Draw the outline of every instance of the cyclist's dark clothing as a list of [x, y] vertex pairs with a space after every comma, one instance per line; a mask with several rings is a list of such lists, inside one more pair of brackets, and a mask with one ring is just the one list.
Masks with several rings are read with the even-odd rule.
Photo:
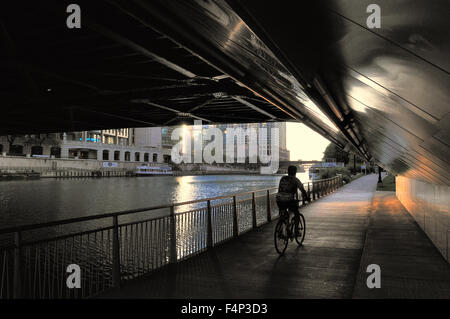
[[294, 176], [283, 176], [280, 181], [279, 186], [278, 193], [283, 194], [290, 194], [292, 197], [291, 201], [292, 200], [296, 199], [297, 195], [297, 189], [301, 189], [303, 194], [304, 189], [302, 184], [299, 179]]
[[309, 198], [302, 184], [299, 179], [294, 176], [288, 176], [290, 175], [281, 177], [279, 185], [278, 193], [276, 197], [277, 204], [280, 210], [288, 209], [294, 213], [294, 218], [296, 227], [298, 227], [299, 221], [298, 201], [298, 196], [297, 189], [300, 189], [304, 198]]

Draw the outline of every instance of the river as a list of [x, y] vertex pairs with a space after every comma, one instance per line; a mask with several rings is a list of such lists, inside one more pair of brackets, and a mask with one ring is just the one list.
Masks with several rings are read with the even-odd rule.
[[[138, 177], [47, 179], [24, 181], [8, 181], [0, 182], [0, 228], [78, 217], [153, 206], [236, 193], [278, 186], [280, 176], [244, 175], [212, 175], [208, 176], [178, 176]], [[303, 182], [307, 182], [306, 174], [297, 174]]]

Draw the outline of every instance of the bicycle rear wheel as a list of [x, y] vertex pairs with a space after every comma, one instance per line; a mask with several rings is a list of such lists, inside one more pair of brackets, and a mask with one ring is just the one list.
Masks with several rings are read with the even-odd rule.
[[280, 219], [277, 223], [274, 233], [274, 242], [276, 251], [281, 255], [284, 254], [288, 244], [288, 238], [287, 231], [288, 233], [287, 224], [284, 219]]
[[300, 213], [299, 229], [299, 233], [295, 238], [296, 241], [298, 245], [302, 245], [303, 242], [305, 237], [306, 229], [306, 225], [304, 216]]

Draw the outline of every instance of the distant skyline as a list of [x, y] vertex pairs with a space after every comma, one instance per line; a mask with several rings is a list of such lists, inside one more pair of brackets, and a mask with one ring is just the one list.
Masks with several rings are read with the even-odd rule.
[[293, 161], [301, 159], [302, 160], [321, 160], [323, 157], [323, 153], [330, 141], [326, 139], [305, 125], [301, 123], [295, 123], [287, 122], [287, 148], [290, 152], [290, 160]]

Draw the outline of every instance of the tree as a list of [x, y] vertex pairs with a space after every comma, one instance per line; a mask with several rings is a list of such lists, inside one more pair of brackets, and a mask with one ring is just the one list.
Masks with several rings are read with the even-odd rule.
[[60, 145], [60, 144], [59, 140], [55, 137], [55, 134], [49, 133], [45, 134], [26, 135], [25, 142], [23, 143], [30, 145], [34, 145], [41, 146], [44, 142], [49, 145], [53, 147], [56, 147]]
[[7, 135], [6, 137], [9, 144], [10, 149], [14, 144], [14, 142], [17, 137], [17, 135], [13, 134], [15, 135]]
[[324, 152], [323, 160], [333, 158], [337, 162], [343, 162], [345, 166], [349, 161], [349, 153], [343, 150], [331, 142], [326, 148]]

